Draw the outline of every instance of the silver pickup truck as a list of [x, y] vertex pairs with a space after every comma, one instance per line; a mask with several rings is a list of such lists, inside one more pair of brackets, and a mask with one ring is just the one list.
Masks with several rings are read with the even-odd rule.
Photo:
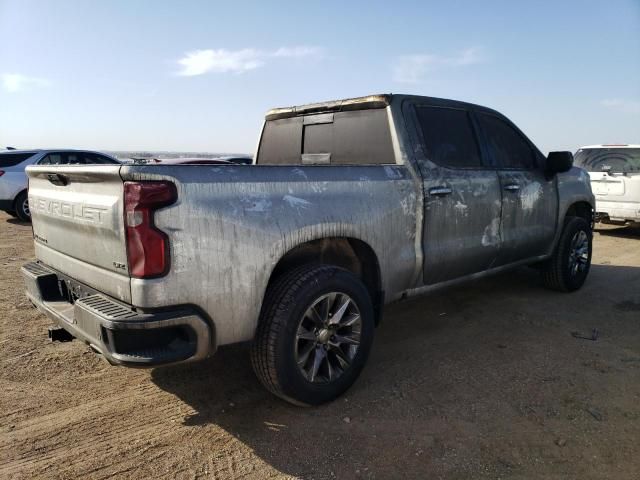
[[60, 327], [115, 364], [141, 367], [200, 360], [213, 354], [219, 346], [251, 340], [251, 359], [259, 379], [273, 393], [295, 404], [319, 404], [337, 397], [356, 380], [366, 361], [384, 304], [416, 294], [523, 265], [536, 265], [547, 287], [568, 292], [581, 288], [590, 268], [594, 201], [587, 173], [573, 166], [570, 152], [554, 152], [545, 157], [510, 120], [492, 109], [456, 101], [408, 95], [379, 95], [272, 110], [267, 113], [253, 165], [160, 165], [30, 166], [27, 171], [37, 261], [22, 267], [28, 298]]

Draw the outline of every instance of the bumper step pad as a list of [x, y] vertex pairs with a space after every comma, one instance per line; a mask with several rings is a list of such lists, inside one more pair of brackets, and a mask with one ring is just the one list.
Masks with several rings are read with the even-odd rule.
[[185, 308], [147, 313], [137, 312], [133, 307], [123, 304], [87, 287], [85, 296], [71, 300], [61, 292], [60, 285], [66, 277], [39, 263], [33, 262], [22, 266], [28, 296], [35, 306], [51, 318], [71, 336], [78, 338], [106, 357], [111, 363], [142, 367], [180, 362], [204, 358], [210, 350], [211, 334], [209, 325], [193, 309]]

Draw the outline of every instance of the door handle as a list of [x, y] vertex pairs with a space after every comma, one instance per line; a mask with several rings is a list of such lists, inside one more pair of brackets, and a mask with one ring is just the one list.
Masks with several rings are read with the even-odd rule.
[[520, 188], [521, 187], [517, 184], [511, 184], [504, 186], [504, 190], [511, 191], [518, 191]]
[[428, 192], [430, 196], [443, 196], [448, 195], [452, 193], [452, 189], [449, 187], [441, 186], [437, 186], [439, 187], [434, 187], [430, 188]]

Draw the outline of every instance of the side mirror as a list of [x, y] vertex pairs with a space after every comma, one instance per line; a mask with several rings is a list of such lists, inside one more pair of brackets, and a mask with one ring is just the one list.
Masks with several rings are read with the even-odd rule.
[[573, 156], [572, 152], [566, 151], [557, 151], [555, 152], [550, 152], [548, 155], [546, 165], [546, 169], [548, 173], [553, 174], [562, 173], [570, 170], [573, 164]]

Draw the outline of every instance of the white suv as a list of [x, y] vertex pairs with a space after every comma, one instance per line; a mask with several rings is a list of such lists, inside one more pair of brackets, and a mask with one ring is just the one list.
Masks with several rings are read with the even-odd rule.
[[625, 145], [602, 145], [586, 146], [579, 149], [574, 156], [574, 164], [585, 169], [589, 172], [593, 192], [596, 198], [596, 220], [606, 223], [622, 225], [636, 223], [640, 223], [640, 145]]
[[30, 221], [30, 213], [27, 198], [27, 192], [28, 182], [25, 169], [28, 165], [39, 164], [116, 164], [121, 163], [113, 157], [97, 152], [77, 150], [7, 150], [0, 152], [0, 211], [4, 211], [24, 221]]

